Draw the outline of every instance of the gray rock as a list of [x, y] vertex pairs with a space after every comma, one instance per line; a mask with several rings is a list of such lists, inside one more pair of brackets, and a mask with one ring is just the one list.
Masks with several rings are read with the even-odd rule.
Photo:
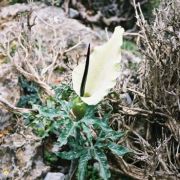
[[69, 8], [69, 17], [71, 18], [75, 18], [79, 16], [79, 12], [76, 10], [72, 8]]
[[6, 129], [4, 128], [6, 127], [10, 124], [9, 120], [11, 117], [11, 115], [6, 111], [2, 109], [0, 109], [0, 130]]
[[49, 172], [44, 179], [45, 180], [64, 180], [65, 179], [65, 175], [61, 173], [55, 173]]
[[132, 100], [129, 94], [127, 93], [123, 93], [125, 94], [121, 94], [120, 97], [122, 101], [122, 104], [128, 106], [132, 104]]

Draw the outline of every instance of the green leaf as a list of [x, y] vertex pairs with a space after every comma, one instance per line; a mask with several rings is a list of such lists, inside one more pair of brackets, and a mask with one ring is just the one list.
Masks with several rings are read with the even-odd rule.
[[84, 151], [81, 156], [79, 160], [78, 171], [78, 180], [84, 180], [85, 179], [85, 175], [87, 168], [88, 162], [91, 158], [91, 155], [90, 150], [86, 150], [88, 151]]
[[51, 125], [52, 121], [46, 118], [40, 116], [39, 118], [37, 114], [34, 118], [34, 120], [28, 124], [33, 128], [33, 131], [39, 136], [43, 138], [48, 136], [49, 134], [50, 128], [49, 128]]
[[46, 150], [45, 149], [44, 156], [45, 160], [49, 162], [50, 163], [56, 163], [54, 162], [58, 161], [58, 156], [57, 158], [56, 154], [49, 152]]
[[108, 180], [109, 179], [111, 175], [109, 169], [109, 167], [106, 155], [105, 154], [102, 150], [98, 148], [99, 149], [94, 148], [94, 153], [95, 157], [94, 158], [98, 161], [100, 169], [100, 173], [99, 171], [101, 177], [105, 180]]
[[89, 119], [85, 117], [82, 121], [88, 126], [88, 125], [92, 125], [96, 126], [100, 128], [104, 131], [106, 132], [111, 131], [112, 131], [112, 130], [105, 121], [102, 120], [97, 118], [92, 118], [94, 119], [91, 118]]
[[63, 118], [69, 118], [70, 116], [70, 112], [72, 108], [73, 103], [72, 102], [68, 102], [63, 100], [58, 100], [59, 104], [60, 102], [60, 107], [59, 111], [61, 111], [61, 114]]
[[70, 96], [72, 93], [73, 92], [71, 87], [69, 85], [65, 84], [61, 84], [60, 86], [57, 86], [53, 88], [55, 91], [55, 95], [56, 93], [55, 97], [56, 99], [62, 101], [60, 100], [64, 100], [68, 101]]
[[21, 96], [17, 104], [17, 107], [32, 107], [32, 104], [40, 104], [41, 102], [38, 94], [32, 94], [28, 95], [25, 95]]
[[84, 134], [85, 133], [86, 136], [89, 141], [92, 141], [93, 138], [92, 133], [89, 127], [88, 127], [83, 123], [81, 124], [82, 128]]
[[56, 153], [57, 156], [63, 159], [71, 160], [76, 159], [80, 157], [82, 153], [82, 151], [77, 152], [73, 150], [73, 151], [64, 152], [66, 151], [62, 152], [60, 152]]
[[120, 145], [118, 145], [114, 143], [109, 143], [108, 146], [109, 149], [115, 154], [119, 156], [121, 156], [125, 155], [125, 154], [130, 152], [131, 151], [126, 148]]
[[60, 142], [60, 147], [66, 144], [67, 144], [68, 139], [70, 136], [74, 136], [75, 138], [76, 134], [76, 128], [78, 124], [79, 123], [75, 122], [68, 120], [70, 121], [66, 124], [65, 125], [62, 130], [62, 131], [59, 136], [57, 141]]
[[[84, 141], [83, 141], [81, 136], [77, 135], [76, 134], [76, 138], [75, 138], [72, 136], [68, 138], [68, 147], [69, 145], [70, 149], [74, 149], [74, 151], [77, 151], [75, 152], [79, 151], [83, 151], [84, 150], [84, 146], [82, 145], [84, 145]], [[78, 132], [77, 133], [78, 135]]]
[[23, 92], [23, 94], [20, 98], [17, 104], [18, 107], [24, 107], [31, 108], [32, 106], [32, 104], [40, 104], [42, 103], [40, 98], [39, 95], [39, 87], [35, 83], [31, 81], [27, 81], [27, 79], [26, 79], [22, 76], [20, 76], [18, 80], [19, 80], [19, 84]]
[[95, 116], [94, 115], [97, 110], [97, 106], [89, 105], [88, 104], [86, 111], [85, 117], [87, 118], [91, 118]]
[[39, 115], [44, 117], [52, 119], [56, 117], [61, 117], [62, 116], [62, 112], [58, 109], [50, 108], [46, 106], [42, 107], [44, 106], [40, 106], [36, 105], [35, 108], [39, 111]]
[[72, 107], [72, 102], [68, 102], [64, 100], [61, 100], [61, 104], [62, 110], [66, 112], [68, 115]]
[[115, 131], [111, 129], [111, 131], [107, 131], [109, 132], [105, 131], [100, 134], [100, 136], [99, 140], [101, 141], [106, 140], [117, 141], [118, 140], [125, 135], [125, 133], [120, 131]]

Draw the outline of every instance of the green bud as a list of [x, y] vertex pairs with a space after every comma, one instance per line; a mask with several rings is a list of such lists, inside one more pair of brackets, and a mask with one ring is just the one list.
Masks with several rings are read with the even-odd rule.
[[78, 97], [74, 99], [73, 102], [72, 110], [74, 115], [75, 115], [77, 119], [80, 119], [84, 117], [86, 111], [87, 105]]

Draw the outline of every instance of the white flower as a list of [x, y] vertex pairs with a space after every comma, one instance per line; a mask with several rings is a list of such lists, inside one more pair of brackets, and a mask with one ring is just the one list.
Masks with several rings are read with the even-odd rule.
[[84, 73], [85, 65], [85, 63], [81, 63], [73, 70], [72, 75], [73, 88], [77, 94], [83, 96], [81, 98], [86, 104], [90, 105], [94, 105], [101, 101], [105, 95], [107, 95], [110, 89], [114, 87], [116, 80], [119, 75], [119, 68], [121, 57], [121, 47], [123, 39], [123, 35], [124, 29], [119, 26], [117, 27], [116, 27], [112, 36], [109, 40], [109, 41], [102, 45], [98, 47], [94, 48], [94, 50], [90, 56], [89, 63], [89, 65], [85, 87], [83, 95], [82, 95], [82, 91], [80, 94], [81, 85]]

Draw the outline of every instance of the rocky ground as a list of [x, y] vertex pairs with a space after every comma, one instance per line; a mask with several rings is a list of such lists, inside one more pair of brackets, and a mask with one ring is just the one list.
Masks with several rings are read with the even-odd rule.
[[[27, 76], [32, 80], [35, 76], [35, 81], [40, 82], [44, 88], [48, 91], [43, 82], [50, 84], [56, 84], [67, 81], [70, 81], [71, 70], [80, 60], [84, 59], [88, 43], [91, 43], [92, 48], [98, 44], [100, 44], [107, 39], [107, 33], [102, 30], [93, 30], [87, 27], [76, 20], [68, 18], [63, 10], [59, 8], [47, 6], [41, 3], [25, 4], [19, 4], [3, 7], [1, 7], [7, 3], [0, 1], [0, 16], [0, 96], [1, 100], [6, 101], [15, 106], [19, 99], [21, 91], [18, 82], [18, 77], [20, 73]], [[50, 167], [49, 167], [43, 163], [41, 149], [41, 140], [33, 134], [29, 128], [25, 126], [23, 120], [19, 117], [14, 118], [1, 103], [0, 116], [0, 179], [7, 179], [5, 178], [20, 180], [24, 179], [28, 180], [41, 179], [50, 171]], [[138, 63], [140, 59], [129, 52], [124, 51], [123, 56], [121, 76], [121, 82], [123, 77], [130, 77], [132, 74], [128, 64]], [[28, 37], [27, 44], [22, 44], [23, 40], [27, 35]], [[21, 67], [25, 67], [25, 72], [20, 68]], [[29, 63], [33, 66], [34, 69], [30, 68]], [[20, 45], [21, 47], [21, 51], [17, 50]], [[31, 55], [26, 53], [31, 51]], [[36, 46], [39, 48], [32, 49]], [[124, 96], [126, 100], [126, 94]]]

